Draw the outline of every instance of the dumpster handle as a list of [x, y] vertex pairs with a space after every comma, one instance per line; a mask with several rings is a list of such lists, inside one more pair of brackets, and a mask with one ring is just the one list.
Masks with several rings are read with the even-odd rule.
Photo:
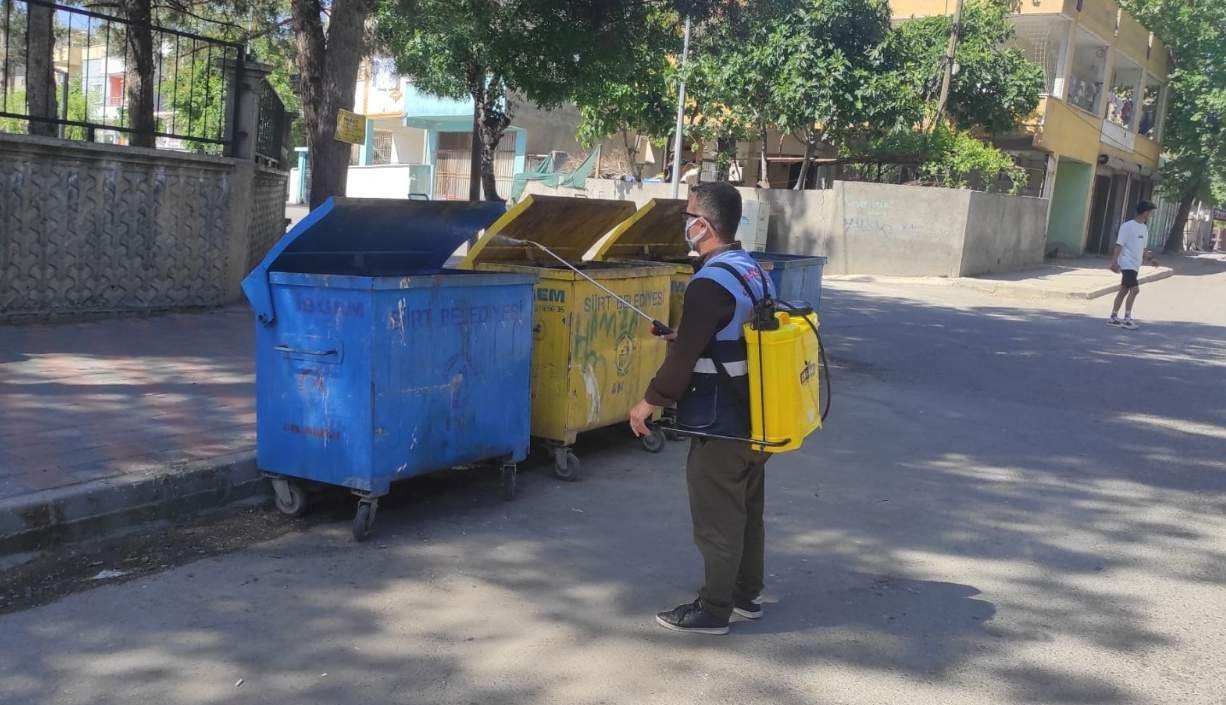
[[337, 350], [313, 351], [297, 349], [282, 344], [274, 346], [274, 349], [279, 352], [286, 353], [292, 353], [323, 357], [326, 356], [332, 356], [337, 354]]

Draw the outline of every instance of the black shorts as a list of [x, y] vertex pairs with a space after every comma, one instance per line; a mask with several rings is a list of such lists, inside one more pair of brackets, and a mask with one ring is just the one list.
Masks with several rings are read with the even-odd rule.
[[1121, 286], [1125, 288], [1133, 288], [1139, 286], [1138, 277], [1138, 270], [1123, 269], [1122, 272]]

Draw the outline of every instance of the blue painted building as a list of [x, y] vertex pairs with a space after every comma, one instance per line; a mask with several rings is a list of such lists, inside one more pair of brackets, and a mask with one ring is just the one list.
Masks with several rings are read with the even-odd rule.
[[[366, 116], [366, 140], [354, 148], [346, 196], [402, 198], [411, 195], [436, 199], [468, 199], [473, 103], [471, 99], [450, 99], [424, 93], [395, 73], [391, 60], [377, 58], [363, 64], [357, 83], [354, 112]], [[513, 97], [513, 121], [500, 146], [494, 165], [500, 196], [508, 194], [514, 175], [532, 167], [556, 151], [581, 156], [587, 152], [575, 141], [579, 114], [572, 107], [546, 111]], [[301, 155], [298, 182], [291, 187], [291, 201], [297, 193], [308, 193], [306, 157]]]

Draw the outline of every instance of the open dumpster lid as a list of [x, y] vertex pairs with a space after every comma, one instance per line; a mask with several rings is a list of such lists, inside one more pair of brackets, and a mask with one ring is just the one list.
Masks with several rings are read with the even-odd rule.
[[689, 248], [684, 240], [683, 231], [687, 200], [655, 198], [648, 201], [630, 217], [617, 226], [601, 244], [594, 256], [593, 260], [620, 259], [637, 259], [652, 260], [683, 259], [689, 255]]
[[499, 202], [457, 202], [381, 199], [331, 198], [315, 209], [281, 238], [243, 282], [243, 289], [261, 321], [269, 324], [274, 318], [269, 287], [269, 272], [283, 272], [370, 276], [400, 276], [438, 272], [461, 243], [473, 238], [505, 213], [505, 205]]
[[534, 195], [524, 198], [488, 228], [460, 265], [467, 270], [480, 263], [556, 266], [557, 262], [532, 246], [510, 244], [493, 240], [498, 236], [538, 242], [568, 261], [579, 263], [587, 251], [604, 235], [634, 212], [634, 203], [626, 201]]

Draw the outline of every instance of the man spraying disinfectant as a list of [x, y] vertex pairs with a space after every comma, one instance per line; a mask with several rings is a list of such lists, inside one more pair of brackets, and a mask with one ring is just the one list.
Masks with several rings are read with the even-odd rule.
[[677, 428], [699, 431], [703, 436], [692, 438], [686, 469], [694, 539], [705, 563], [705, 583], [697, 600], [657, 614], [658, 624], [675, 631], [726, 635], [732, 615], [755, 620], [763, 615], [759, 599], [764, 579], [764, 470], [770, 454], [745, 441], [751, 432], [746, 335], [743, 329], [753, 314], [756, 302], [774, 294], [769, 281], [752, 257], [733, 239], [741, 216], [741, 196], [728, 182], [702, 183], [690, 189], [685, 226], [685, 240], [701, 259], [701, 266], [686, 290], [681, 323], [669, 344], [667, 356], [642, 399], [631, 411], [630, 425], [638, 436], [649, 434], [648, 421], [666, 406], [677, 404]]
[[[675, 433], [693, 437], [686, 474], [695, 538], [706, 565], [706, 584], [698, 600], [657, 615], [659, 624], [678, 631], [726, 634], [732, 613], [751, 620], [760, 617], [764, 566], [764, 467], [771, 453], [794, 451], [821, 424], [829, 410], [829, 370], [824, 361], [816, 314], [804, 303], [776, 301], [772, 284], [752, 257], [733, 240], [741, 210], [740, 194], [727, 183], [701, 184], [693, 189], [687, 206], [684, 236], [691, 249], [699, 253], [702, 265], [685, 292], [682, 325], [677, 333], [602, 285], [541, 244], [498, 236], [509, 243], [538, 248], [652, 324], [653, 334], [670, 341], [668, 355], [642, 400], [631, 410], [630, 425], [640, 437], [652, 432], [647, 423], [666, 405], [676, 404]], [[826, 410], [818, 410], [821, 385], [826, 387]]]

